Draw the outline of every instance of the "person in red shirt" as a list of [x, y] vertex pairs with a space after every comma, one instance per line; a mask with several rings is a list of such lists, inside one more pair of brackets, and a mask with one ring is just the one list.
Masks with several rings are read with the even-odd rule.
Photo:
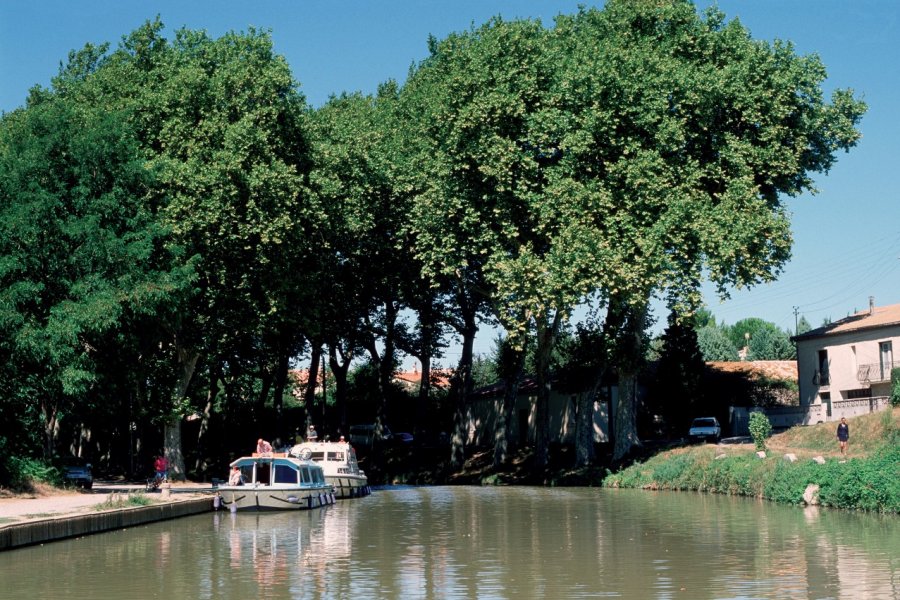
[[168, 462], [167, 458], [163, 454], [156, 457], [154, 468], [155, 467], [157, 481], [167, 481]]

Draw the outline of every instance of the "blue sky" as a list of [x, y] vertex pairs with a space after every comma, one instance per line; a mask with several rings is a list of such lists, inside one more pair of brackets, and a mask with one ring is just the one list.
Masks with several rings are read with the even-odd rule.
[[[870, 105], [861, 125], [863, 140], [848, 154], [841, 154], [829, 174], [817, 177], [819, 195], [786, 199], [793, 216], [794, 254], [776, 283], [733, 292], [731, 300], [721, 303], [709, 288], [704, 296], [718, 321], [731, 324], [745, 317], [760, 317], [792, 331], [795, 323], [794, 307], [815, 327], [826, 318], [836, 319], [867, 306], [869, 295], [880, 305], [900, 303], [900, 41], [900, 0], [719, 0], [718, 5], [729, 18], [738, 17], [757, 39], [791, 40], [801, 54], [818, 53], [828, 70], [827, 89], [850, 87]], [[160, 1], [108, 0], [0, 0], [0, 111], [10, 111], [23, 104], [31, 85], [47, 85], [70, 50], [82, 47], [86, 42], [117, 44], [121, 37], [158, 14], [170, 31], [177, 28], [204, 29], [214, 36], [251, 26], [271, 30], [277, 51], [285, 56], [311, 105], [320, 106], [330, 94], [358, 90], [373, 93], [380, 82], [391, 78], [403, 81], [411, 63], [425, 57], [428, 34], [441, 37], [500, 14], [505, 18], [537, 17], [549, 25], [556, 14], [575, 12], [579, 3], [591, 5], [597, 2], [517, 0], [392, 1], [354, 0]], [[480, 335], [477, 352], [489, 351], [492, 335]], [[658, 315], [657, 331], [665, 322], [665, 313]]]

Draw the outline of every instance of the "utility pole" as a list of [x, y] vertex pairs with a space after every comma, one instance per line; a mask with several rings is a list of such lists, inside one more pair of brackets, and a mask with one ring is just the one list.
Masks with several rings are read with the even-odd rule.
[[795, 319], [795, 336], [798, 335], [798, 321], [799, 307], [795, 306], [793, 308]]

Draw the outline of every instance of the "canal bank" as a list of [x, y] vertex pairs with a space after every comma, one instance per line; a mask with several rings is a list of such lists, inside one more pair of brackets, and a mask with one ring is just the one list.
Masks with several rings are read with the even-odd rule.
[[737, 447], [713, 445], [678, 447], [666, 450], [610, 475], [603, 480], [604, 487], [652, 490], [694, 491], [754, 497], [786, 504], [801, 505], [812, 504], [844, 509], [900, 515], [900, 407], [850, 419], [850, 445], [848, 455], [841, 454], [837, 447], [834, 423], [794, 428], [766, 440], [766, 451], [760, 452], [750, 444]]
[[179, 488], [177, 493], [140, 494], [145, 505], [129, 504], [132, 494], [128, 489], [112, 489], [106, 493], [60, 493], [37, 496], [0, 499], [0, 551], [58, 540], [131, 527], [210, 511], [214, 509], [212, 494], [199, 487]]

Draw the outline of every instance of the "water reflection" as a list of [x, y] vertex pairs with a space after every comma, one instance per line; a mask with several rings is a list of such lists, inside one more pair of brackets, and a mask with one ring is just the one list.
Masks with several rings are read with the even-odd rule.
[[900, 518], [788, 507], [741, 499], [690, 494], [580, 489], [515, 488], [434, 488], [384, 489], [365, 499], [342, 501], [323, 510], [260, 514], [214, 513], [0, 554], [0, 598], [250, 598], [509, 598], [582, 597], [650, 598], [900, 598]]

